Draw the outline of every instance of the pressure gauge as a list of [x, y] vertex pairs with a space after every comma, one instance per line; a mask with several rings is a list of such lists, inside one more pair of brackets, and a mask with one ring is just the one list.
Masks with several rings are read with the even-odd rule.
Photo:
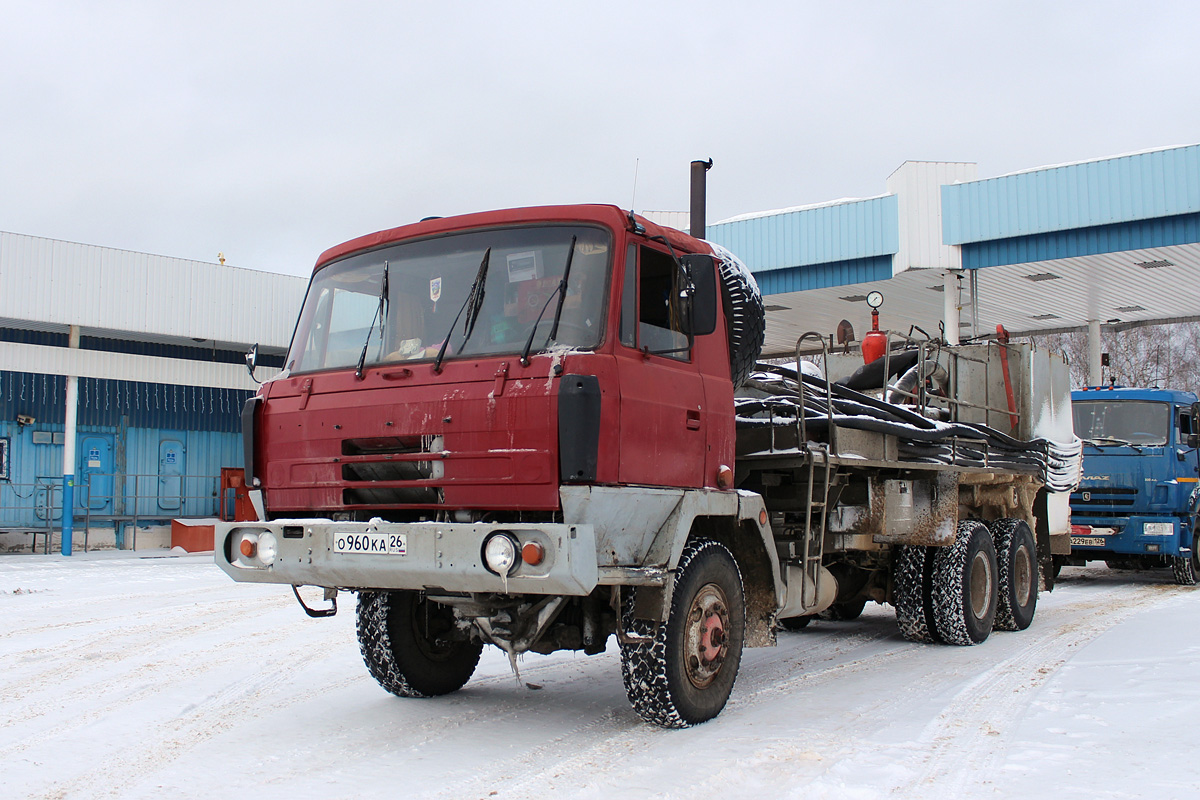
[[873, 309], [878, 309], [882, 304], [884, 299], [882, 293], [878, 291], [873, 291], [868, 294], [866, 299], [869, 306]]

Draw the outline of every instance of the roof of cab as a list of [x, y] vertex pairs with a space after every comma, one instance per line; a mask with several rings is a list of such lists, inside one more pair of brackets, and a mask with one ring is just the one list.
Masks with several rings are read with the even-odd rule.
[[551, 223], [582, 222], [600, 223], [615, 230], [631, 228], [631, 219], [643, 228], [647, 237], [663, 237], [676, 249], [685, 252], [712, 252], [706, 243], [676, 229], [660, 226], [640, 216], [613, 205], [589, 204], [517, 208], [486, 211], [448, 217], [429, 218], [418, 222], [361, 236], [328, 249], [318, 257], [314, 270], [318, 270], [332, 262], [350, 255], [371, 250], [406, 240], [415, 239], [463, 230], [485, 227], [547, 222]]
[[1101, 386], [1097, 387], [1089, 387], [1072, 391], [1072, 402], [1100, 401], [1109, 400], [1135, 400], [1165, 402], [1170, 402], [1182, 405], [1189, 405], [1197, 401], [1196, 395], [1190, 392], [1171, 389], [1121, 387]]

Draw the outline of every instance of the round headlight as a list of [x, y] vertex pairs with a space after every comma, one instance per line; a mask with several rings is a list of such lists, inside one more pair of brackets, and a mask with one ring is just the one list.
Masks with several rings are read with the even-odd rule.
[[277, 540], [273, 533], [269, 532], [263, 532], [258, 539], [258, 558], [263, 565], [269, 566], [274, 562], [277, 556]]
[[502, 576], [507, 576], [515, 569], [518, 557], [518, 546], [516, 542], [510, 535], [503, 533], [494, 533], [484, 543], [483, 554], [485, 565], [490, 571]]

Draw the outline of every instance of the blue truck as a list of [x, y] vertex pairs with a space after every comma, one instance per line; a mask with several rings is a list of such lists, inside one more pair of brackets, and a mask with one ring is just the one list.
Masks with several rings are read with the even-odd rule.
[[1072, 530], [1070, 556], [1058, 556], [1057, 565], [1084, 565], [1087, 561], [1102, 560], [1115, 569], [1172, 568], [1176, 584], [1194, 586], [1200, 578], [1200, 532], [1196, 521], [1200, 507], [1200, 408], [1196, 394], [1177, 390], [1115, 387], [1081, 389], [1071, 393], [1075, 433], [1083, 440], [1083, 473], [1079, 487], [1071, 495]]

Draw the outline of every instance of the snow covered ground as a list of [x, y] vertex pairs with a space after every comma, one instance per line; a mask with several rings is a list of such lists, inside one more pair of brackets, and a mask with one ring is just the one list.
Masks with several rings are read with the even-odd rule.
[[747, 651], [732, 699], [720, 718], [691, 730], [663, 731], [641, 723], [624, 699], [615, 644], [602, 656], [531, 656], [521, 662], [522, 678], [540, 690], [519, 686], [498, 650], [488, 649], [473, 680], [459, 693], [436, 700], [399, 700], [380, 689], [361, 663], [354, 635], [353, 596], [342, 595], [342, 613], [331, 619], [309, 620], [285, 588], [233, 583], [203, 555], [109, 553], [0, 556], [0, 798], [393, 798], [693, 798], [701, 796], [785, 798], [1041, 798], [1194, 797], [1200, 794], [1200, 767], [1193, 742], [1200, 713], [1200, 590], [1175, 587], [1166, 572], [1114, 572], [1102, 567], [1066, 569], [1056, 592], [1041, 595], [1034, 627], [1023, 633], [998, 633], [976, 648], [914, 645], [900, 639], [890, 607], [872, 606], [857, 622], [819, 622], [800, 632], [780, 634], [780, 647]]

